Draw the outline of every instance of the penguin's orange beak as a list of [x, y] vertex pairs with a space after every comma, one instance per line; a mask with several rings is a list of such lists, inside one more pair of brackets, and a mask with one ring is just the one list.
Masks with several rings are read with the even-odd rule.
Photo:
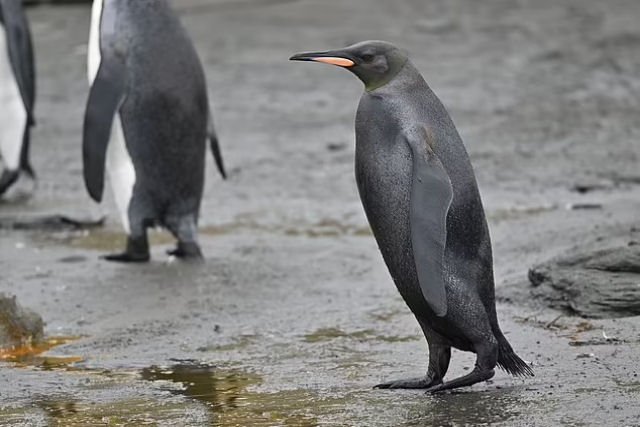
[[353, 66], [356, 64], [353, 60], [340, 56], [335, 56], [328, 52], [320, 52], [316, 53], [307, 53], [297, 54], [291, 57], [290, 60], [297, 61], [310, 61], [319, 62], [342, 67], [348, 68]]
[[318, 57], [316, 58], [312, 58], [311, 61], [314, 61], [334, 65], [344, 67], [351, 67], [356, 64], [351, 60], [346, 58], [336, 57]]

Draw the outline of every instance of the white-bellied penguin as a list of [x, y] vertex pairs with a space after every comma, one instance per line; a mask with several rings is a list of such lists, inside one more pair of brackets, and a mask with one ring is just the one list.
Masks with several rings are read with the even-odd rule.
[[106, 256], [108, 260], [126, 262], [143, 262], [149, 259], [147, 227], [159, 225], [165, 227], [178, 239], [177, 248], [169, 253], [178, 257], [197, 259], [202, 257], [197, 238], [197, 225], [204, 181], [205, 147], [208, 138], [218, 167], [224, 178], [224, 168], [210, 112], [205, 78], [201, 64], [190, 38], [166, 0], [94, 0], [88, 52], [88, 73], [91, 86], [84, 119], [83, 154], [85, 184], [91, 197], [100, 203], [103, 195], [105, 164], [128, 238], [125, 252]]
[[[469, 385], [492, 378], [496, 364], [515, 376], [533, 375], [531, 368], [516, 355], [500, 329], [496, 315], [492, 253], [489, 232], [473, 169], [461, 139], [447, 111], [409, 59], [406, 52], [387, 42], [367, 41], [340, 50], [293, 55], [291, 60], [320, 62], [340, 66], [354, 73], [366, 85], [356, 114], [356, 181], [365, 212], [386, 264], [401, 295], [417, 319], [428, 342], [429, 352], [428, 371], [424, 377], [390, 382], [376, 386], [380, 388], [422, 388], [435, 392]], [[450, 361], [451, 347], [476, 353], [477, 358], [474, 370], [462, 377], [442, 382]]]
[[35, 94], [35, 78], [33, 53], [30, 29], [23, 8], [22, 1], [12, 0], [0, 0], [0, 104], [2, 108], [0, 115], [0, 156], [3, 166], [0, 178], [0, 195], [6, 192], [18, 179], [23, 173], [34, 179], [34, 172], [29, 160], [30, 128], [35, 124], [33, 111]]

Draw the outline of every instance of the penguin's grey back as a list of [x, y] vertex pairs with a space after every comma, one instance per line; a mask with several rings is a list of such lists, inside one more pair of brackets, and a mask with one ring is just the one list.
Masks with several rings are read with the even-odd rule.
[[105, 0], [105, 7], [115, 7], [117, 15], [116, 31], [111, 42], [123, 47], [127, 72], [126, 95], [120, 111], [127, 146], [136, 170], [136, 182], [134, 192], [157, 210], [164, 211], [170, 208], [181, 213], [198, 210], [203, 188], [205, 149], [209, 111], [205, 79], [201, 64], [191, 41], [184, 28], [166, 0]]
[[19, 81], [20, 90], [25, 106], [28, 111], [30, 124], [34, 123], [32, 112], [35, 96], [35, 71], [31, 35], [22, 4], [14, 0], [0, 0], [0, 23], [5, 31], [12, 31], [12, 27], [19, 27], [21, 36], [18, 41], [18, 49], [12, 54], [20, 56], [20, 60], [13, 58], [11, 60], [16, 76]]
[[[30, 143], [30, 127], [35, 125], [34, 111], [35, 91], [35, 72], [31, 32], [23, 8], [22, 2], [11, 0], [0, 0], [0, 29], [3, 33], [3, 45], [1, 50], [5, 50], [0, 61], [5, 61], [3, 75], [12, 81], [2, 81], [4, 101], [3, 121], [0, 131], [0, 151], [7, 157], [3, 159], [6, 167], [0, 177], [0, 195], [18, 179], [18, 168], [32, 177], [35, 175], [29, 159]], [[14, 95], [14, 87], [7, 88], [16, 84], [20, 101]], [[21, 126], [23, 130], [15, 130]]]
[[118, 36], [127, 47], [127, 68], [130, 74], [129, 93], [160, 92], [172, 95], [187, 104], [191, 102], [194, 94], [203, 90], [205, 82], [202, 67], [190, 38], [174, 12], [166, 0], [115, 0], [118, 4], [120, 22]]

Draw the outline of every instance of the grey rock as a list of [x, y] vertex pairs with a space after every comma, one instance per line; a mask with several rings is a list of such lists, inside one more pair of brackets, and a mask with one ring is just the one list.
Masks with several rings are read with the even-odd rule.
[[551, 307], [584, 317], [593, 318], [614, 318], [640, 315], [640, 246], [631, 246], [568, 256], [555, 259], [533, 267], [529, 271], [529, 280], [534, 287], [533, 294]]
[[0, 293], [0, 348], [10, 348], [40, 341], [43, 339], [44, 334], [43, 330], [44, 324], [42, 319], [39, 315], [32, 311], [24, 308], [17, 304], [16, 297], [9, 297]]

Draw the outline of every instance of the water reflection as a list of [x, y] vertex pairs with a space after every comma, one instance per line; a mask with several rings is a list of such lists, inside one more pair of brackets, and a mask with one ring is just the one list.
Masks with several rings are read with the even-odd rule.
[[283, 391], [271, 393], [264, 393], [248, 390], [250, 387], [259, 385], [262, 381], [259, 376], [242, 372], [221, 370], [206, 364], [194, 364], [184, 363], [166, 367], [152, 367], [144, 369], [140, 373], [142, 378], [149, 381], [166, 381], [170, 383], [164, 389], [173, 394], [186, 396], [206, 405], [211, 415], [210, 422], [212, 426], [268, 426], [277, 425], [309, 427], [319, 425], [316, 418], [308, 410], [334, 404], [330, 400], [321, 398], [312, 392], [304, 390]]
[[237, 408], [245, 398], [246, 388], [260, 383], [260, 377], [244, 373], [218, 371], [208, 365], [200, 364], [179, 364], [169, 367], [151, 367], [143, 369], [140, 374], [142, 379], [150, 381], [168, 381], [180, 384], [182, 388], [167, 388], [171, 393], [183, 395], [197, 400], [217, 410], [228, 408]]

